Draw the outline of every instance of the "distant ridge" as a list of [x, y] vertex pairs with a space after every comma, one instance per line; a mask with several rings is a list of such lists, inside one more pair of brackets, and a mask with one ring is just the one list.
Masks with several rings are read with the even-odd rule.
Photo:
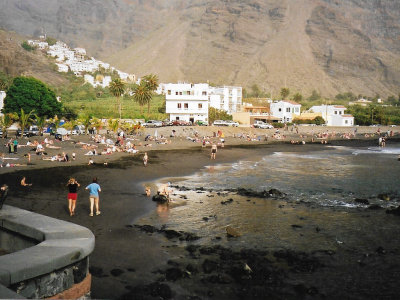
[[15, 1], [0, 0], [0, 27], [28, 35], [37, 35], [44, 32], [69, 44], [86, 48], [90, 54], [112, 64], [124, 71], [140, 76], [150, 73], [158, 74], [161, 82], [175, 82], [179, 80], [220, 84], [236, 84], [248, 87], [255, 83], [261, 88], [277, 96], [281, 87], [288, 86], [292, 93], [299, 92], [308, 97], [314, 89], [326, 96], [333, 96], [340, 92], [351, 91], [356, 94], [374, 96], [378, 93], [382, 96], [397, 95], [400, 91], [400, 1], [386, 0], [375, 1], [359, 0], [233, 0], [229, 1], [181, 0], [151, 0], [147, 1], [131, 0], [100, 1], [58, 0]]

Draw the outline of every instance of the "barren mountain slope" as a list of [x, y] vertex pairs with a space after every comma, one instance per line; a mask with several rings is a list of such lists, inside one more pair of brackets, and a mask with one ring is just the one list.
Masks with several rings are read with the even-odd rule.
[[18, 75], [32, 76], [52, 85], [57, 85], [66, 83], [66, 79], [56, 72], [54, 66], [48, 58], [38, 50], [34, 52], [28, 52], [21, 47], [21, 44], [24, 38], [14, 33], [4, 31], [0, 29], [0, 70], [12, 76], [20, 76]]
[[307, 96], [314, 88], [327, 96], [332, 96], [340, 92], [348, 91], [370, 95], [378, 93], [384, 96], [400, 93], [400, 1], [386, 0], [185, 0], [117, 0], [111, 1], [89, 0], [37, 0], [33, 1], [15, 0], [0, 0], [0, 27], [26, 34], [37, 34], [43, 32], [76, 46], [86, 47], [89, 54], [109, 62], [121, 69], [141, 76], [150, 73], [158, 74], [162, 82], [183, 80], [197, 82], [209, 81], [218, 84], [239, 84], [247, 87], [255, 83], [275, 96], [284, 85]]

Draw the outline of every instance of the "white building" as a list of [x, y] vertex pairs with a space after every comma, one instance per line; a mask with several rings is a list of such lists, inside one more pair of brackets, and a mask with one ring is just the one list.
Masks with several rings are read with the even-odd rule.
[[0, 115], [2, 115], [2, 112], [1, 112], [4, 106], [4, 100], [6, 96], [6, 95], [5, 91], [0, 91]]
[[223, 110], [230, 114], [240, 111], [242, 104], [242, 87], [230, 86], [224, 86], [220, 87], [210, 87], [210, 106], [218, 109]]
[[312, 112], [317, 113], [321, 113], [323, 118], [328, 126], [353, 126], [354, 124], [354, 119], [353, 115], [345, 114], [346, 107], [341, 105], [321, 105], [319, 106], [315, 106], [311, 107], [309, 111]]
[[69, 70], [68, 66], [64, 64], [58, 63], [56, 63], [56, 64], [58, 68], [58, 72], [68, 72]]
[[31, 46], [37, 47], [37, 48], [41, 50], [49, 48], [48, 47], [48, 43], [46, 42], [35, 40], [28, 40], [27, 43]]
[[164, 88], [166, 93], [166, 113], [170, 114], [170, 120], [181, 120], [194, 123], [197, 121], [201, 121], [208, 122], [209, 89], [209, 84], [198, 84], [182, 83], [174, 84], [164, 84]]
[[283, 123], [287, 123], [292, 122], [293, 119], [300, 115], [301, 111], [301, 104], [297, 103], [293, 101], [285, 100], [280, 100], [282, 101], [277, 101], [270, 104], [270, 110], [271, 114], [274, 118], [278, 118], [279, 122]]
[[98, 87], [99, 86], [103, 88], [104, 88], [108, 87], [111, 82], [112, 81], [111, 76], [97, 76], [96, 80], [92, 75], [89, 74], [85, 74], [84, 77], [85, 83], [89, 83], [90, 84], [94, 87]]

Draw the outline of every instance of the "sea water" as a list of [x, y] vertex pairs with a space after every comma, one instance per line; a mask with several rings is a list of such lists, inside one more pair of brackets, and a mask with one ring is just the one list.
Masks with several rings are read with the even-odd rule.
[[[374, 204], [384, 208], [396, 207], [400, 205], [399, 196], [400, 161], [396, 160], [400, 152], [400, 145], [383, 148], [376, 147], [360, 148], [330, 146], [315, 151], [272, 152], [234, 163], [209, 166], [190, 176], [182, 178], [165, 178], [160, 183], [170, 182], [172, 186], [186, 187], [184, 191], [177, 188], [171, 188], [172, 203], [168, 206], [160, 205], [147, 217], [143, 218], [140, 222], [194, 233], [201, 237], [201, 242], [208, 243], [215, 241], [238, 246], [265, 247], [273, 245], [280, 247], [295, 247], [299, 249], [322, 248], [333, 248], [342, 243], [368, 247], [369, 236], [375, 239], [385, 238], [381, 231], [383, 226], [399, 226], [394, 223], [380, 224], [387, 221], [375, 220], [373, 225], [370, 219], [354, 212], [368, 212], [368, 206]], [[287, 195], [285, 199], [266, 199], [239, 196], [229, 189], [245, 188], [260, 192], [274, 187]], [[227, 239], [225, 229], [228, 225], [238, 230], [242, 236], [238, 239]], [[356, 203], [355, 198], [368, 200], [369, 204]], [[389, 195], [390, 200], [381, 200], [383, 194]]]

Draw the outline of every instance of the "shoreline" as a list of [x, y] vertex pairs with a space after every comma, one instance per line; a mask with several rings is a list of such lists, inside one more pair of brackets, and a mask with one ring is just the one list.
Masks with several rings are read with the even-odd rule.
[[[193, 252], [188, 252], [185, 247], [191, 242], [170, 240], [161, 234], [145, 232], [134, 227], [136, 221], [155, 209], [156, 204], [145, 196], [141, 184], [148, 182], [154, 182], [163, 178], [190, 176], [206, 166], [235, 162], [239, 160], [263, 155], [275, 151], [301, 151], [320, 150], [327, 147], [318, 143], [302, 145], [278, 142], [279, 143], [229, 145], [217, 152], [217, 161], [210, 161], [210, 148], [203, 148], [198, 144], [194, 147], [183, 149], [155, 149], [149, 152], [149, 165], [144, 168], [140, 155], [120, 157], [115, 156], [116, 160], [109, 161], [108, 165], [87, 166], [83, 163], [75, 165], [64, 164], [48, 168], [39, 167], [28, 169], [9, 168], [11, 172], [0, 174], [1, 182], [7, 180], [10, 187], [10, 194], [6, 204], [15, 206], [72, 222], [89, 228], [96, 235], [96, 246], [91, 258], [91, 272], [93, 276], [92, 297], [97, 298], [126, 298], [143, 295], [143, 299], [154, 299], [163, 295], [150, 296], [153, 291], [168, 290], [167, 286], [173, 291], [174, 299], [187, 299], [184, 297], [197, 295], [202, 299], [207, 299], [213, 296], [204, 294], [189, 282], [181, 285], [179, 280], [171, 280], [166, 270], [173, 267], [173, 262], [178, 263], [182, 272], [187, 272], [181, 269], [191, 256], [197, 256], [196, 260], [207, 258], [216, 260], [218, 255], [238, 255], [228, 250], [213, 249], [210, 257], [202, 254], [207, 247], [196, 248]], [[100, 177], [100, 184], [104, 192], [100, 195], [101, 216], [90, 218], [88, 214], [88, 196], [84, 189], [94, 175]], [[76, 176], [81, 185], [78, 195], [76, 216], [72, 217], [68, 215], [65, 184], [70, 176]], [[342, 140], [333, 141], [327, 146], [367, 146], [376, 145], [376, 139]], [[233, 292], [227, 287], [236, 288], [236, 283], [221, 283], [217, 280], [210, 286], [221, 287], [229, 296]], [[32, 187], [22, 189], [19, 185], [20, 175], [26, 175], [33, 183]], [[383, 212], [363, 212], [359, 214], [373, 214], [380, 218]], [[200, 270], [195, 280], [201, 280], [201, 276], [209, 276]], [[299, 289], [306, 295], [311, 287], [304, 286]], [[291, 284], [288, 296], [294, 296]], [[400, 140], [396, 138], [387, 141], [396, 143]], [[310, 261], [314, 261], [314, 257], [308, 253]], [[230, 263], [242, 263], [240, 259]], [[296, 257], [301, 254], [294, 249]], [[262, 265], [267, 262], [259, 261]], [[324, 260], [332, 256], [327, 255]]]

